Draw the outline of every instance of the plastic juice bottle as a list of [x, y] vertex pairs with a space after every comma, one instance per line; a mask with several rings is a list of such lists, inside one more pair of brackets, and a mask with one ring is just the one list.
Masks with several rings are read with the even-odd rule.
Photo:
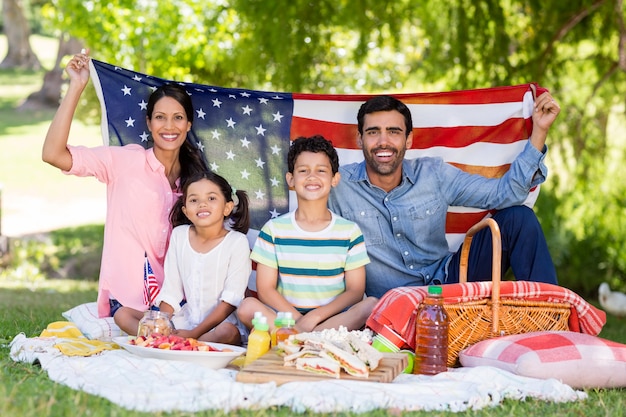
[[268, 352], [270, 348], [270, 335], [268, 330], [267, 317], [262, 316], [257, 319], [255, 326], [249, 336], [247, 351], [244, 363], [244, 366], [249, 364]]
[[277, 341], [276, 340], [276, 334], [278, 330], [278, 329], [282, 327], [284, 323], [284, 318], [285, 312], [277, 312], [276, 319], [275, 317], [274, 324], [274, 328], [270, 334], [271, 338], [271, 347], [277, 346], [276, 345]]
[[284, 315], [283, 326], [276, 330], [276, 343], [286, 340], [290, 335], [299, 333], [295, 328], [295, 320], [291, 312], [285, 312]]
[[433, 375], [447, 371], [448, 349], [448, 335], [449, 319], [446, 311], [443, 305], [442, 290], [441, 286], [429, 286], [428, 291], [428, 295], [424, 300], [418, 309], [416, 319], [416, 336], [415, 359], [413, 373], [418, 374]]

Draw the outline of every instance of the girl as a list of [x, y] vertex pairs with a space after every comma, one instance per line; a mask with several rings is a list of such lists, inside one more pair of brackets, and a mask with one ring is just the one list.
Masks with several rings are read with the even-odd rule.
[[[249, 226], [248, 197], [244, 191], [233, 189], [224, 178], [212, 172], [208, 171], [191, 177], [183, 186], [183, 194], [176, 204], [171, 215], [173, 230], [165, 261], [165, 281], [157, 299], [161, 311], [173, 313], [178, 335], [206, 341], [240, 345], [245, 328], [239, 325], [234, 312], [244, 296], [251, 271], [249, 243], [246, 236]], [[228, 219], [228, 229], [225, 223]]]
[[165, 85], [152, 92], [147, 105], [146, 122], [154, 144], [148, 150], [139, 145], [87, 147], [68, 145], [71, 123], [81, 95], [89, 80], [89, 52], [75, 55], [67, 64], [66, 71], [70, 79], [68, 89], [52, 121], [43, 145], [42, 159], [65, 173], [80, 176], [93, 176], [107, 185], [107, 211], [99, 281], [98, 312], [100, 317], [113, 316], [120, 328], [129, 334], [136, 334], [139, 321], [151, 303], [149, 290], [144, 284], [144, 266], [149, 263], [159, 286], [163, 280], [163, 263], [171, 229], [169, 221], [170, 210], [179, 195], [179, 185], [193, 173], [207, 170], [204, 158], [194, 143], [187, 139], [187, 132], [191, 129], [194, 111], [191, 100], [183, 87], [177, 84]]

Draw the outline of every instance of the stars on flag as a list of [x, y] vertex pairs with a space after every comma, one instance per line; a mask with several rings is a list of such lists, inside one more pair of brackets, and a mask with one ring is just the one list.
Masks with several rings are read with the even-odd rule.
[[[179, 83], [186, 88], [192, 99], [195, 117], [189, 137], [204, 154], [210, 169], [223, 176], [236, 188], [247, 191], [250, 201], [252, 228], [259, 230], [267, 220], [287, 212], [289, 208], [287, 184], [279, 179], [284, 177], [287, 168], [286, 151], [289, 147], [293, 101], [290, 94], [226, 88], [190, 83]], [[149, 95], [160, 85], [170, 81], [112, 66], [93, 59], [106, 107], [106, 117], [110, 144], [119, 145], [137, 143], [146, 147], [151, 146], [150, 135], [144, 123]]]

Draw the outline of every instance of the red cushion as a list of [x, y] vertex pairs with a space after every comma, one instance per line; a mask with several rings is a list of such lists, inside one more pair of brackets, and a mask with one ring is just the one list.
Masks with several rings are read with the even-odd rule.
[[611, 341], [595, 336], [573, 332], [545, 331], [500, 337], [481, 341], [461, 351], [459, 357], [462, 366], [472, 367], [479, 366], [493, 366], [523, 376], [545, 379], [555, 378], [575, 388], [603, 388], [626, 387], [626, 345]]

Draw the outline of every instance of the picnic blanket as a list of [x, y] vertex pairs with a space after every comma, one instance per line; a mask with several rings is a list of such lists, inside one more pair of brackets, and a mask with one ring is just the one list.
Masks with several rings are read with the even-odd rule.
[[41, 339], [48, 339], [54, 341], [53, 347], [58, 349], [61, 353], [67, 356], [89, 356], [97, 354], [105, 350], [119, 349], [118, 345], [112, 342], [97, 340], [91, 340], [86, 337], [74, 323], [65, 321], [57, 321], [49, 324], [42, 332], [40, 336]]
[[[531, 301], [539, 301], [568, 303], [572, 306], [569, 321], [569, 330], [594, 335], [598, 335], [606, 322], [606, 313], [590, 304], [577, 294], [567, 288], [552, 284], [524, 281], [502, 281], [500, 285], [500, 299], [517, 299]], [[415, 346], [415, 312], [417, 308], [427, 294], [427, 287], [399, 287], [390, 290], [381, 298], [368, 319], [366, 325], [376, 332], [388, 335], [390, 330], [402, 339], [403, 343], [412, 350]], [[449, 303], [469, 302], [491, 297], [492, 281], [462, 283], [442, 285], [444, 302]]]
[[265, 409], [271, 407], [286, 407], [298, 413], [307, 411], [324, 413], [345, 412], [367, 412], [377, 409], [404, 411], [433, 410], [461, 411], [496, 406], [506, 399], [521, 400], [532, 398], [554, 402], [571, 402], [588, 398], [585, 392], [576, 390], [554, 379], [543, 380], [518, 376], [493, 367], [456, 368], [435, 376], [401, 374], [391, 383], [380, 383], [329, 379], [322, 382], [291, 382], [278, 386], [274, 383], [254, 384], [236, 382], [237, 369], [215, 370], [188, 362], [144, 358], [121, 349], [105, 350], [91, 356], [69, 356], [62, 353], [55, 337], [39, 337], [29, 338], [19, 333], [10, 344], [10, 356], [15, 362], [39, 363], [50, 379], [74, 389], [103, 397], [126, 409], [147, 412], [171, 411], [194, 412], [205, 410], [220, 410], [226, 412], [241, 409]]

